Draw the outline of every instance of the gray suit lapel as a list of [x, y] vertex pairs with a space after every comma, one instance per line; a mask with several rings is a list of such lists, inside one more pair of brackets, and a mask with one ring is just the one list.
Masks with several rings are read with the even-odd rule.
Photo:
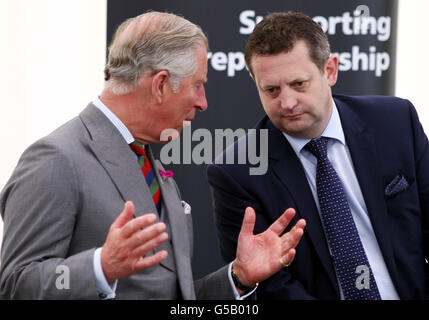
[[138, 165], [136, 157], [122, 136], [110, 121], [106, 118], [104, 114], [91, 104], [79, 115], [91, 135], [91, 139], [88, 144], [103, 167], [111, 178], [125, 202], [130, 200], [134, 203], [136, 216], [151, 212], [156, 213], [156, 209], [153, 202], [149, 189]]
[[195, 299], [195, 294], [191, 264], [190, 247], [187, 231], [186, 219], [182, 205], [174, 182], [172, 178], [168, 178], [163, 180], [159, 173], [159, 170], [164, 170], [159, 160], [153, 161], [152, 151], [149, 151], [149, 156], [152, 163], [155, 168], [157, 178], [159, 182], [161, 190], [161, 194], [165, 208], [164, 212], [166, 212], [171, 235], [173, 242], [173, 250], [176, 263], [177, 274], [179, 281], [183, 298], [186, 299]]

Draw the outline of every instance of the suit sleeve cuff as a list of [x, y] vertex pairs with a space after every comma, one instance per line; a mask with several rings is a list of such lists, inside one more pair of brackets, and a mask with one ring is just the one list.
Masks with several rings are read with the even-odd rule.
[[93, 263], [96, 285], [96, 290], [99, 298], [104, 300], [111, 299], [115, 299], [115, 293], [117, 285], [117, 280], [111, 285], [109, 285], [105, 277], [101, 264], [101, 255], [102, 247], [95, 250]]
[[252, 290], [246, 294], [242, 296], [241, 297], [237, 290], [232, 279], [231, 273], [232, 269], [232, 261], [229, 265], [228, 270], [228, 278], [232, 288], [234, 296], [236, 300], [244, 300], [248, 297], [252, 295], [256, 290], [258, 286], [258, 285]]

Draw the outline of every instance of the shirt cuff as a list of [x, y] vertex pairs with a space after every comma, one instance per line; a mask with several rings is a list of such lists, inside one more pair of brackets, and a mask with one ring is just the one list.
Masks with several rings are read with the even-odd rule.
[[234, 295], [236, 300], [244, 300], [255, 292], [258, 286], [258, 284], [256, 284], [255, 288], [246, 294], [242, 296], [239, 294], [232, 279], [231, 273], [232, 271], [232, 261], [229, 265], [228, 270], [228, 278], [230, 283], [233, 290]]
[[101, 255], [102, 247], [95, 250], [93, 262], [94, 274], [95, 274], [96, 288], [97, 293], [100, 299], [106, 300], [115, 298], [115, 293], [117, 285], [117, 279], [111, 286], [107, 281], [104, 274], [101, 264]]

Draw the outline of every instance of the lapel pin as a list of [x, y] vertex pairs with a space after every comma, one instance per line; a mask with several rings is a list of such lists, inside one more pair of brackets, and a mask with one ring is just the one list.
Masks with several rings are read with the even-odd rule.
[[163, 181], [164, 181], [169, 178], [171, 178], [175, 175], [174, 174], [172, 171], [168, 170], [164, 171], [160, 170], [158, 170], [159, 173]]

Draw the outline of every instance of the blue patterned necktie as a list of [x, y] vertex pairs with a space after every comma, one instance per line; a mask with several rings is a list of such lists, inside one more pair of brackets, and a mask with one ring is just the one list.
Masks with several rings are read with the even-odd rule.
[[381, 299], [370, 265], [359, 237], [358, 232], [351, 213], [341, 181], [335, 170], [327, 157], [327, 138], [318, 138], [311, 141], [304, 147], [317, 158], [317, 166], [316, 181], [317, 191], [323, 224], [339, 282], [346, 300], [379, 300]]

